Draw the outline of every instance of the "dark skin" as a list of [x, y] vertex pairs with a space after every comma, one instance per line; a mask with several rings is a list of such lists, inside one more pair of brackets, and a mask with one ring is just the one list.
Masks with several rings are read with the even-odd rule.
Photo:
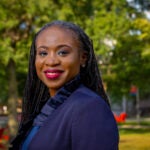
[[80, 66], [85, 65], [87, 59], [85, 51], [80, 49], [79, 41], [75, 37], [76, 35], [72, 31], [55, 26], [52, 26], [42, 31], [38, 36], [36, 42], [36, 50], [37, 50], [35, 62], [36, 71], [39, 78], [49, 89], [50, 96], [54, 96], [59, 89], [66, 83], [74, 78], [80, 71]]

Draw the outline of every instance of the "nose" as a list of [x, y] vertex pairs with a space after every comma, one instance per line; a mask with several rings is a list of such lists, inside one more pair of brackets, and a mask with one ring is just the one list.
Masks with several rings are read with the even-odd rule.
[[45, 64], [48, 66], [55, 66], [59, 64], [60, 62], [57, 56], [53, 54], [54, 55], [50, 55], [46, 57]]

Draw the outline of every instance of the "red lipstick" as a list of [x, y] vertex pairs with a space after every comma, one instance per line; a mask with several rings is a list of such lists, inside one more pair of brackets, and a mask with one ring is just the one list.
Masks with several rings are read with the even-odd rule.
[[44, 72], [46, 77], [49, 79], [56, 79], [60, 77], [63, 72], [62, 70], [58, 70], [54, 69], [56, 70], [52, 69], [54, 70], [48, 69], [50, 70], [45, 70]]

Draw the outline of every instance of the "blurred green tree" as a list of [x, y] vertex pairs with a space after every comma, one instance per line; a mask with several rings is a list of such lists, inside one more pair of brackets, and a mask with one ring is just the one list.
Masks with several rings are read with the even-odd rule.
[[142, 11], [131, 5], [125, 0], [121, 1], [115, 1], [109, 0], [100, 4], [97, 0], [93, 2], [94, 14], [91, 20], [87, 20], [89, 21], [87, 25], [87, 31], [91, 36], [94, 42], [96, 52], [99, 64], [102, 71], [103, 77], [106, 84], [107, 90], [112, 100], [119, 101], [121, 102], [123, 95], [130, 96], [129, 94], [130, 88], [132, 84], [136, 85], [140, 90], [141, 99], [145, 99], [149, 95], [149, 91], [150, 87], [149, 85], [150, 81], [148, 77], [150, 73], [150, 59], [149, 55], [150, 51], [149, 38], [150, 38], [149, 21], [145, 13], [145, 10]]

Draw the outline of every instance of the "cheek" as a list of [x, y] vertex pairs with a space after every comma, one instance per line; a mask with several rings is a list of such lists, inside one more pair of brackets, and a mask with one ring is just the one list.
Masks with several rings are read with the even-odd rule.
[[43, 62], [39, 59], [37, 58], [35, 61], [35, 66], [37, 73], [42, 67]]
[[66, 68], [67, 66], [70, 71], [71, 72], [74, 74], [76, 74], [80, 72], [80, 61], [79, 57], [75, 59], [71, 59], [71, 61], [70, 62], [66, 62]]

